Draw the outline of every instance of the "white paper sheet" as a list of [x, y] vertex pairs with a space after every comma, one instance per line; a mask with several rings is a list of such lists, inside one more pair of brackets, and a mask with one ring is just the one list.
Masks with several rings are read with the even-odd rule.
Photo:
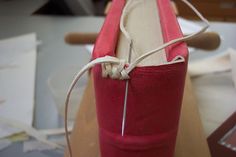
[[231, 67], [232, 69], [232, 78], [234, 83], [235, 89], [236, 87], [236, 50], [232, 49], [227, 50], [230, 52]]
[[234, 83], [236, 86], [236, 50], [232, 49], [229, 49], [219, 55], [213, 56], [209, 58], [202, 60], [193, 62], [189, 64], [189, 72], [192, 77], [192, 81], [197, 99], [200, 113], [203, 124], [205, 131], [207, 137], [226, 120], [236, 109], [236, 89]]
[[23, 144], [23, 152], [25, 153], [33, 151], [37, 151], [35, 150], [39, 151], [50, 150], [52, 150], [56, 148], [49, 146], [51, 145], [45, 145], [47, 144], [37, 141], [25, 141]]
[[203, 75], [213, 73], [215, 73], [229, 71], [231, 70], [230, 55], [230, 51], [228, 50], [218, 55], [214, 56], [201, 60], [194, 61], [189, 63], [188, 70], [189, 73], [191, 77], [194, 77]]
[[[51, 145], [46, 144], [42, 142], [33, 140], [29, 140], [31, 141], [24, 141], [23, 146], [23, 152], [27, 153], [25, 152], [37, 151], [52, 150], [57, 149]], [[57, 145], [61, 146], [62, 149], [60, 150], [64, 150], [64, 148], [66, 145], [66, 141], [64, 136], [61, 136], [57, 137], [53, 139], [47, 140]]]
[[[34, 101], [35, 80], [36, 58], [36, 47], [37, 43], [36, 38], [36, 34], [32, 33], [32, 34], [23, 35], [21, 36], [0, 41], [0, 103], [0, 117], [8, 119], [19, 122], [25, 125], [32, 126], [33, 117]], [[11, 135], [17, 133], [21, 131], [20, 129], [10, 128], [10, 126], [6, 127], [6, 124], [0, 124], [0, 138]]]
[[92, 44], [87, 44], [89, 45], [85, 45], [85, 47], [90, 54], [92, 54], [94, 47], [94, 45]]
[[194, 22], [189, 20], [184, 19], [184, 18], [179, 17], [177, 18], [179, 23], [181, 27], [181, 29], [184, 35], [185, 34], [189, 34], [194, 33], [200, 30], [202, 27]]
[[201, 60], [194, 61], [189, 63], [188, 70], [189, 73], [191, 77], [201, 76], [206, 74], [223, 72], [228, 71], [232, 71], [232, 79], [234, 82], [236, 88], [236, 50], [229, 48], [224, 52], [218, 55], [217, 55]]
[[192, 79], [192, 82], [197, 99], [199, 109], [205, 132], [207, 138], [207, 136], [208, 136], [213, 132], [232, 114], [236, 111], [236, 90], [233, 84], [231, 72], [221, 72], [223, 73], [211, 74], [203, 75], [203, 76]]
[[0, 142], [0, 151], [6, 148], [12, 144], [12, 142], [10, 140], [6, 139], [1, 139]]

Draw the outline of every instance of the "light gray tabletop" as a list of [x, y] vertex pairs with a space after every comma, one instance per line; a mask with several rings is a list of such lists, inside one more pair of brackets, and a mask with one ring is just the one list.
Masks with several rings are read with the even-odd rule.
[[[86, 17], [59, 17], [37, 16], [25, 17], [27, 16], [0, 16], [1, 25], [0, 26], [0, 39], [16, 36], [32, 32], [36, 32], [38, 40], [42, 41], [42, 45], [38, 47], [36, 79], [35, 110], [34, 126], [39, 129], [50, 128], [55, 128], [61, 126], [62, 122], [59, 117], [49, 90], [47, 83], [48, 78], [51, 73], [56, 70], [72, 64], [78, 65], [80, 67], [89, 61], [90, 57], [83, 46], [72, 46], [64, 43], [64, 35], [68, 32], [98, 32], [104, 20], [103, 18]], [[211, 30], [218, 31], [222, 38], [222, 44], [219, 49], [215, 51], [217, 54], [231, 47], [236, 49], [236, 24], [230, 23], [217, 23], [212, 23]], [[31, 157], [60, 156], [64, 153], [61, 151], [34, 152], [26, 154], [22, 152], [22, 143], [17, 143], [0, 152], [0, 157], [11, 157], [17, 154], [18, 157]], [[190, 56], [191, 60], [209, 56], [214, 53], [205, 53], [201, 50], [197, 50], [196, 53], [192, 53]]]

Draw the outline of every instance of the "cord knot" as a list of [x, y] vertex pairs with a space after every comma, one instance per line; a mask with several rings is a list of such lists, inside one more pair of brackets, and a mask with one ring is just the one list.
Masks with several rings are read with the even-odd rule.
[[125, 60], [121, 60], [120, 59], [119, 64], [109, 63], [103, 63], [102, 66], [102, 76], [105, 77], [109, 77], [113, 79], [118, 79], [123, 80], [128, 79], [130, 78], [127, 72], [126, 71], [125, 67], [126, 63]]

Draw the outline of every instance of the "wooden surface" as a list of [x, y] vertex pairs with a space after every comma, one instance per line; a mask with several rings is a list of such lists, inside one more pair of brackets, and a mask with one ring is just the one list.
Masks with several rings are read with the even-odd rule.
[[198, 109], [197, 102], [192, 85], [189, 75], [187, 74], [186, 78], [184, 94], [181, 113], [179, 128], [176, 145], [175, 157], [209, 157], [211, 156], [203, 129]]
[[[90, 76], [88, 81], [87, 86], [84, 92], [83, 97], [81, 101], [79, 110], [77, 113], [76, 119], [70, 140], [72, 148], [72, 152], [74, 157], [97, 157], [99, 156], [98, 135], [97, 122], [96, 115], [95, 98], [93, 86], [93, 81], [91, 76]], [[65, 155], [67, 157], [69, 157], [67, 149], [66, 148]]]

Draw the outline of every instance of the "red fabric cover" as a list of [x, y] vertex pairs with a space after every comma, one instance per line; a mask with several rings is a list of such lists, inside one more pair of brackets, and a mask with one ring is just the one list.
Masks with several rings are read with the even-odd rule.
[[[176, 55], [181, 55], [185, 58], [186, 62], [169, 65], [137, 67], [130, 73], [129, 87], [127, 107], [127, 112], [125, 132], [124, 138], [121, 134], [122, 119], [125, 91], [125, 81], [119, 80], [115, 80], [108, 78], [103, 78], [101, 74], [101, 65], [97, 65], [93, 68], [94, 84], [95, 88], [96, 102], [99, 130], [100, 148], [102, 157], [173, 157], [177, 132], [183, 93], [188, 56], [187, 48], [185, 42], [168, 47], [166, 50], [167, 57], [170, 62]], [[110, 11], [106, 19], [99, 36], [96, 42], [93, 54], [93, 59], [107, 55], [115, 56], [115, 52], [119, 34], [119, 23], [122, 11], [125, 4], [125, 0], [114, 0]], [[180, 29], [175, 16], [171, 8], [169, 0], [157, 0], [161, 22], [161, 25], [165, 42], [182, 36]]]

